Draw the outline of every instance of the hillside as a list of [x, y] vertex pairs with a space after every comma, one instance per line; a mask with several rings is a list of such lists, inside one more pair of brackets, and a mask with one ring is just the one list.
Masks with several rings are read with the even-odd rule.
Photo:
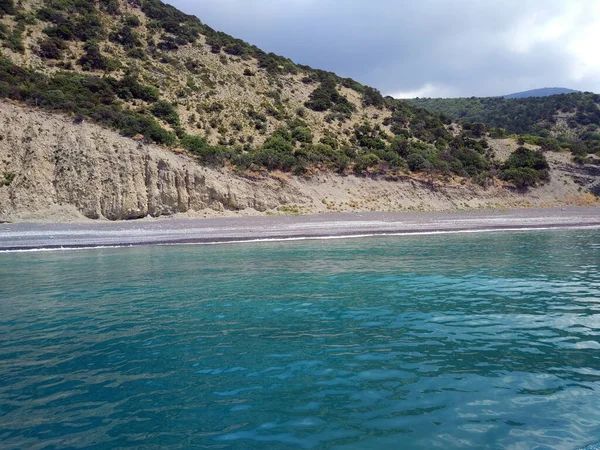
[[572, 93], [540, 97], [517, 99], [506, 99], [501, 97], [441, 99], [414, 99], [407, 101], [413, 106], [426, 108], [431, 111], [447, 116], [454, 120], [486, 124], [498, 130], [493, 130], [494, 135], [516, 134], [537, 136], [547, 140], [535, 142], [549, 149], [566, 148], [577, 154], [582, 155], [600, 152], [600, 95], [592, 93]]
[[502, 97], [509, 99], [514, 98], [547, 97], [547, 96], [564, 94], [576, 93], [580, 91], [566, 88], [555, 87], [553, 88], [543, 88], [530, 90], [511, 94]]
[[[436, 176], [413, 174], [390, 179], [340, 174], [329, 172], [309, 177], [275, 171], [260, 177], [250, 178], [225, 168], [203, 167], [186, 153], [176, 153], [158, 145], [140, 143], [94, 124], [86, 123], [76, 124], [68, 117], [0, 101], [0, 122], [3, 138], [0, 142], [0, 160], [9, 174], [14, 174], [0, 190], [0, 221], [42, 220], [55, 222], [102, 218], [114, 220], [181, 214], [185, 217], [205, 217], [228, 215], [293, 214], [334, 212], [389, 211], [422, 211], [567, 205], [600, 205], [599, 199], [588, 191], [600, 192], [599, 167], [572, 165], [567, 153], [548, 153], [550, 180], [535, 189], [523, 190], [512, 189], [503, 181], [495, 181], [483, 186], [457, 178], [446, 180]], [[510, 139], [494, 140], [489, 141], [500, 162], [505, 161], [518, 145]]]
[[253, 46], [212, 29], [198, 20], [156, 0], [25, 0], [15, 3], [11, 0], [3, 0], [2, 37], [2, 56], [0, 60], [0, 96], [49, 110], [70, 113], [76, 122], [89, 119], [117, 130], [124, 135], [172, 147], [182, 147], [195, 154], [203, 165], [228, 165], [240, 171], [282, 170], [299, 174], [331, 170], [346, 173], [396, 175], [408, 172], [434, 171], [444, 174], [485, 179], [493, 167], [492, 156], [486, 149], [485, 136], [455, 128], [435, 114], [383, 96], [376, 90], [328, 72], [297, 65], [285, 58], [265, 53]]
[[[471, 186], [475, 189], [497, 186], [522, 189], [548, 184], [551, 170], [546, 157], [532, 148], [512, 146], [515, 156], [499, 159], [484, 126], [458, 125], [435, 112], [384, 96], [378, 90], [329, 72], [295, 64], [287, 58], [271, 54], [207, 26], [195, 18], [157, 0], [0, 0], [0, 98], [67, 118], [72, 125], [64, 128], [74, 134], [90, 122], [116, 131], [142, 150], [155, 143], [178, 157], [184, 155], [202, 167], [247, 180], [244, 196], [252, 197], [253, 181], [270, 179], [276, 172], [309, 180], [319, 176], [353, 175], [399, 183], [403, 180]], [[123, 210], [122, 188], [114, 187], [116, 197], [106, 201], [119, 203], [118, 214], [107, 213], [102, 206], [85, 215], [89, 217], [129, 218], [201, 209], [212, 203], [205, 201], [194, 206], [155, 208], [147, 206]], [[32, 184], [22, 165], [12, 146], [0, 163], [0, 190], [10, 191], [10, 199]], [[73, 159], [78, 141], [56, 142], [51, 158], [68, 160], [68, 170], [83, 174], [82, 159]], [[138, 155], [133, 158], [138, 166], [119, 167], [103, 184], [114, 183], [126, 170], [143, 177], [147, 169]], [[81, 206], [77, 196], [86, 196], [89, 188], [70, 180], [79, 187], [69, 193], [67, 203]], [[10, 142], [9, 135], [23, 131], [8, 127], [0, 131], [0, 141]], [[180, 178], [169, 163], [169, 172], [163, 175], [172, 182]], [[256, 208], [249, 201], [235, 210], [249, 208], [267, 210], [273, 206]], [[221, 210], [229, 201], [219, 188]], [[403, 197], [405, 207], [422, 204]], [[85, 144], [81, 147], [92, 154], [99, 149]], [[64, 174], [51, 174], [56, 185]], [[213, 196], [202, 187], [202, 196]], [[181, 191], [181, 178], [174, 191]], [[159, 189], [159, 195], [172, 195]], [[174, 189], [168, 182], [163, 189]]]

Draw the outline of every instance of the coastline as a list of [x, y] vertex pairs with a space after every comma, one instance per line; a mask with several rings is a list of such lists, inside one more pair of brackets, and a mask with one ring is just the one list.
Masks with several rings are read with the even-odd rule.
[[556, 208], [497, 210], [478, 210], [458, 212], [398, 212], [334, 213], [318, 215], [294, 216], [263, 216], [198, 219], [154, 219], [124, 222], [86, 222], [65, 224], [37, 223], [4, 224], [0, 226], [0, 251], [19, 251], [155, 245], [206, 244], [309, 239], [342, 238], [384, 235], [395, 235], [522, 230], [535, 229], [600, 227], [600, 207], [564, 207]]

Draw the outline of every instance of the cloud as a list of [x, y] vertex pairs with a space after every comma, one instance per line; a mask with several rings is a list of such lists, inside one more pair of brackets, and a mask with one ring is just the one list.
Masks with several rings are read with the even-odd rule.
[[443, 0], [380, 0], [376, 2], [360, 0], [205, 0], [199, 2], [188, 0], [169, 0], [171, 4], [198, 17], [211, 26], [252, 43], [267, 51], [272, 51], [313, 67], [332, 71], [378, 88], [384, 93], [394, 95], [449, 96], [498, 95], [545, 86], [561, 86], [600, 92], [600, 60], [597, 56], [597, 44], [600, 40], [600, 0], [545, 0], [542, 7], [538, 0], [457, 0], [450, 2]]
[[387, 94], [397, 99], [424, 98], [448, 98], [456, 96], [456, 91], [452, 88], [447, 86], [430, 83], [426, 83], [419, 88], [412, 90], [391, 92]]

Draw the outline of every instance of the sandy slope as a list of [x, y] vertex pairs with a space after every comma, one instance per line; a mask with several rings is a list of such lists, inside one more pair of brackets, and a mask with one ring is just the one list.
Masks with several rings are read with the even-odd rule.
[[[524, 192], [518, 192], [497, 182], [485, 188], [463, 180], [441, 181], [406, 177], [400, 180], [391, 180], [322, 174], [307, 179], [281, 174], [255, 179], [235, 175], [231, 170], [201, 167], [187, 155], [152, 145], [146, 145], [90, 123], [74, 124], [66, 117], [26, 108], [0, 101], [0, 180], [8, 173], [16, 175], [10, 185], [0, 187], [0, 221], [45, 221], [58, 222], [105, 218], [112, 220], [142, 218], [148, 216], [181, 215], [185, 217], [207, 217], [241, 215], [315, 213], [350, 211], [427, 211], [481, 208], [577, 205], [597, 205], [600, 201], [586, 190], [600, 184], [600, 178], [593, 167], [579, 168], [571, 165], [567, 154], [546, 154], [552, 166], [552, 180], [544, 186]], [[491, 142], [499, 158], [505, 157], [516, 145], [513, 141], [503, 140]]]

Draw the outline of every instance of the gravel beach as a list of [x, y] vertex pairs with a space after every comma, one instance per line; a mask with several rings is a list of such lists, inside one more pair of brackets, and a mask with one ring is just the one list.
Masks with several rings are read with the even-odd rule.
[[66, 224], [34, 223], [4, 224], [0, 226], [0, 251], [121, 246], [237, 242], [267, 240], [339, 237], [374, 235], [507, 230], [571, 227], [600, 227], [600, 207], [566, 207], [560, 208], [505, 210], [483, 210], [459, 212], [339, 213], [303, 216], [285, 216], [237, 217], [204, 219], [182, 219], [170, 218], [112, 222], [103, 221]]

